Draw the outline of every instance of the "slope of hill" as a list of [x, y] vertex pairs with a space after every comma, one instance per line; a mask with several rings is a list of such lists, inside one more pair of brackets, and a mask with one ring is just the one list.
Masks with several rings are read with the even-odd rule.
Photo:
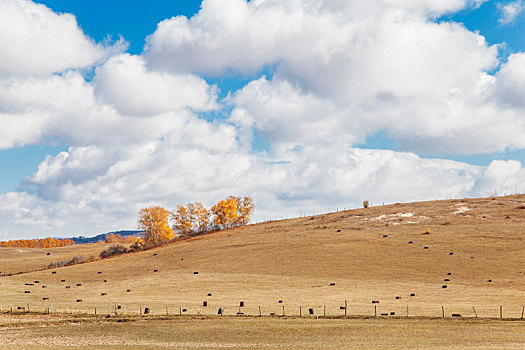
[[[219, 307], [224, 307], [226, 314], [244, 313], [258, 316], [260, 304], [263, 314], [282, 314], [284, 305], [286, 315], [304, 313], [311, 308], [315, 314], [323, 314], [325, 305], [328, 315], [342, 315], [345, 299], [348, 304], [348, 314], [372, 315], [376, 312], [406, 316], [407, 305], [411, 315], [441, 316], [443, 305], [447, 316], [456, 313], [473, 317], [473, 306], [480, 317], [499, 317], [501, 304], [504, 317], [520, 317], [525, 299], [525, 261], [522, 256], [525, 245], [525, 195], [504, 197], [426, 202], [390, 205], [259, 224], [218, 232], [156, 249], [92, 263], [45, 271], [0, 278], [3, 305], [25, 306], [29, 303], [36, 310], [42, 310], [52, 304], [55, 310], [93, 312], [95, 307], [101, 312], [111, 312], [116, 302], [120, 307], [119, 312], [137, 314], [141, 307], [148, 307], [152, 313], [161, 314], [168, 310], [179, 313], [181, 307], [191, 314], [216, 314]], [[239, 309], [242, 300], [245, 307]]]

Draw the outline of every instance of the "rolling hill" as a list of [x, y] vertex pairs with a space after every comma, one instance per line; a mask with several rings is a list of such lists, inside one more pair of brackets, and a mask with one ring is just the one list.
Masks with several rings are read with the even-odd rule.
[[[408, 305], [410, 315], [441, 317], [443, 305], [446, 315], [474, 316], [474, 308], [479, 317], [499, 317], [501, 305], [504, 317], [520, 317], [525, 300], [525, 195], [502, 197], [439, 201], [399, 204], [344, 211], [323, 215], [263, 223], [218, 232], [150, 250], [91, 263], [0, 278], [2, 307], [30, 307], [34, 310], [44, 310], [51, 305], [55, 311], [93, 312], [110, 313], [117, 304], [119, 313], [138, 314], [140, 309], [147, 307], [155, 314], [175, 313], [200, 314], [217, 314], [218, 308], [223, 306], [225, 314], [235, 314], [240, 311], [248, 315], [266, 314], [290, 315], [306, 314], [311, 307], [315, 315], [324, 314], [336, 316], [344, 314], [343, 305], [347, 301], [349, 315], [392, 314], [405, 317]], [[17, 260], [9, 260], [10, 249], [1, 249], [0, 267], [23, 263], [28, 265], [49, 257], [38, 250], [18, 254]], [[104, 248], [103, 244], [51, 249], [52, 255], [85, 254], [86, 250], [98, 251]]]

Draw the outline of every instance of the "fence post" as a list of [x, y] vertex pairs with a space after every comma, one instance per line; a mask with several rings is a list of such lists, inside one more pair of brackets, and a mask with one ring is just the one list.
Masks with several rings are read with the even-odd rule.
[[377, 316], [377, 305], [374, 305], [374, 312], [376, 318]]
[[[95, 307], [94, 312], [96, 316], [97, 314], [97, 307]], [[142, 312], [141, 313], [142, 315]]]
[[27, 307], [28, 312], [30, 312], [30, 307], [28, 302]]
[[406, 309], [407, 313], [406, 312], [407, 315], [407, 319], [409, 316], [409, 307], [407, 303]]
[[166, 315], [169, 315], [169, 311], [167, 303], [166, 306]]
[[300, 310], [299, 317], [302, 317], [302, 306], [300, 306], [300, 309], [299, 312]]
[[442, 306], [442, 318], [445, 318], [445, 313], [444, 306]]
[[502, 307], [500, 304], [500, 319], [504, 318], [502, 316]]
[[283, 312], [283, 316], [285, 316], [285, 306], [284, 305], [282, 306]]
[[259, 306], [259, 314], [260, 318], [262, 316], [262, 312], [260, 304]]
[[524, 318], [525, 306], [523, 306], [522, 309], [521, 319], [523, 319]]
[[179, 309], [180, 313], [179, 311], [181, 318], [182, 316], [182, 306], [180, 306], [180, 311]]
[[140, 316], [144, 315], [143, 314], [143, 310], [141, 305], [140, 307]]
[[472, 307], [476, 318], [478, 318], [477, 312], [476, 311], [474, 307]]
[[345, 300], [345, 304], [344, 315], [347, 316], [347, 300]]
[[326, 317], [326, 305], [324, 305], [324, 310], [323, 317]]

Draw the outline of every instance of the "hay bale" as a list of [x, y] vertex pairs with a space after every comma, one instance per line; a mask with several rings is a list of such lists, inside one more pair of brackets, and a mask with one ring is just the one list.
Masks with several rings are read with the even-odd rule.
[[37, 279], [36, 281], [34, 281], [35, 284], [40, 283]]
[[76, 286], [82, 286], [82, 284], [81, 283], [77, 283]]
[[121, 309], [121, 305], [117, 305], [117, 309]]
[[278, 303], [283, 303], [283, 301], [281, 300], [279, 300]]
[[454, 253], [452, 252], [450, 252], [449, 255], [454, 255]]
[[157, 256], [157, 253], [154, 253], [153, 256]]
[[424, 246], [423, 250], [424, 249], [429, 249], [429, 247], [428, 246]]
[[28, 286], [32, 286], [35, 284], [31, 283], [26, 283], [24, 285]]
[[207, 301], [203, 301], [202, 305], [203, 307], [207, 307], [208, 305]]
[[78, 302], [82, 302], [84, 300], [80, 299], [78, 299], [76, 300], [77, 304]]
[[309, 308], [309, 314], [312, 315], [314, 314], [314, 309], [313, 308]]
[[52, 271], [52, 274], [56, 274], [56, 271]]
[[443, 290], [444, 289], [447, 288], [447, 285], [442, 285]]
[[410, 296], [413, 297], [417, 295], [415, 293], [411, 293]]
[[337, 232], [341, 232], [341, 229], [338, 229]]
[[126, 292], [129, 292], [127, 293], [131, 292], [131, 289], [127, 289]]
[[493, 281], [490, 279], [486, 282], [491, 283]]
[[461, 317], [461, 314], [457, 313], [455, 313], [451, 315], [453, 316], [451, 317]]
[[335, 286], [337, 284], [333, 283], [330, 283], [330, 286]]
[[240, 301], [239, 307], [244, 307], [244, 301]]
[[409, 241], [408, 244], [413, 244], [413, 241]]
[[158, 269], [154, 269], [154, 273], [158, 272], [159, 270]]
[[384, 233], [383, 238], [387, 238], [389, 236], [385, 234]]
[[42, 285], [42, 288], [47, 288], [47, 286], [46, 285]]
[[50, 253], [51, 252], [47, 252], [46, 256], [47, 254], [49, 257]]
[[106, 292], [102, 292], [101, 295], [101, 296], [105, 296], [108, 294]]
[[67, 289], [68, 289], [72, 288], [68, 285], [64, 287]]
[[449, 278], [445, 278], [445, 279], [443, 280], [447, 282], [451, 280]]
[[447, 273], [448, 276], [452, 275], [452, 273], [448, 272], [450, 273]]
[[380, 302], [378, 301], [372, 301], [372, 304], [377, 304]]
[[395, 312], [390, 312], [391, 317], [392, 316], [395, 316]]
[[199, 272], [195, 271], [194, 274], [195, 275], [199, 274]]
[[98, 271], [97, 274], [102, 274], [102, 271]]
[[25, 291], [24, 293], [28, 294], [32, 292], [29, 291]]
[[207, 296], [212, 296], [212, 293], [208, 293]]
[[46, 301], [44, 300], [49, 300], [49, 298], [47, 297], [43, 297], [42, 301], [43, 300]]
[[149, 307], [145, 307], [144, 310], [143, 314], [145, 314], [145, 315], [150, 313], [150, 308]]
[[387, 316], [390, 314], [386, 313], [381, 313], [381, 316]]
[[223, 310], [222, 307], [218, 309], [218, 315], [222, 315], [223, 314]]
[[402, 298], [400, 296], [396, 296], [395, 299], [398, 300]]
[[106, 281], [108, 280], [104, 280], [104, 283], [108, 282]]
[[63, 280], [62, 278], [61, 282], [65, 282], [64, 278]]

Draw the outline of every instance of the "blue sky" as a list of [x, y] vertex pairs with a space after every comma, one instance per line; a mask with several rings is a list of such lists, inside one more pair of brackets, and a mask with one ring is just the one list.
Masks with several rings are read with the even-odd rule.
[[[477, 1], [455, 0], [442, 4], [428, 0], [406, 5], [385, 1], [360, 6], [322, 1], [310, 6], [311, 0], [251, 3], [242, 0], [166, 1], [0, 0], [7, 24], [0, 28], [0, 42], [5, 47], [0, 68], [0, 122], [4, 127], [0, 135], [0, 207], [0, 217], [14, 217], [0, 233], [6, 237], [36, 235], [36, 231], [94, 233], [103, 230], [133, 228], [136, 209], [151, 204], [173, 205], [198, 200], [212, 202], [231, 193], [252, 195], [264, 205], [259, 206], [257, 219], [283, 214], [288, 215], [329, 207], [348, 207], [366, 198], [382, 202], [520, 192], [525, 184], [516, 180], [525, 162], [523, 104], [525, 33], [525, 1]], [[72, 223], [65, 215], [85, 218]], [[20, 45], [9, 46], [17, 34]], [[122, 35], [127, 47], [117, 42]], [[144, 52], [147, 36], [150, 46]], [[66, 14], [73, 14], [77, 25]]]

